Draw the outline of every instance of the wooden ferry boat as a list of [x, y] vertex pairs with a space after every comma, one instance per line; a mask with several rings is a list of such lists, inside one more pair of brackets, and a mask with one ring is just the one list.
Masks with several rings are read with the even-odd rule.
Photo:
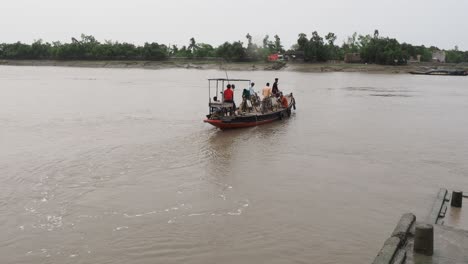
[[[296, 110], [296, 103], [292, 93], [284, 95], [288, 102], [288, 106], [283, 108], [277, 98], [273, 96], [272, 97], [264, 98], [261, 102], [257, 94], [247, 96], [243, 96], [242, 101], [239, 108], [234, 109], [234, 104], [231, 102], [224, 102], [223, 96], [225, 84], [236, 83], [242, 83], [250, 87], [251, 81], [244, 79], [229, 79], [220, 78], [216, 79], [209, 79], [209, 113], [204, 121], [218, 128], [223, 129], [242, 128], [256, 126], [283, 119], [291, 116], [292, 109]], [[215, 91], [215, 95], [212, 99], [213, 90]], [[221, 94], [221, 99], [218, 98], [217, 94]]]

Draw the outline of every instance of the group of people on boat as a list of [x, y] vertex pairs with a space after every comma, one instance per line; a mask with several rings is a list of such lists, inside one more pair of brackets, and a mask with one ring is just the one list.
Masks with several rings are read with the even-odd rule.
[[279, 90], [278, 83], [279, 79], [277, 78], [275, 78], [275, 82], [273, 84], [272, 88], [270, 88], [270, 83], [266, 83], [266, 85], [262, 90], [262, 94], [264, 101], [266, 98], [270, 98], [273, 97], [278, 99], [281, 104], [281, 105], [283, 108], [287, 108], [288, 107], [288, 103], [287, 99], [283, 96], [283, 93]]
[[[244, 110], [248, 108], [247, 103], [249, 101], [252, 108], [262, 105], [262, 112], [273, 110], [272, 100], [279, 104], [283, 108], [288, 108], [289, 104], [287, 99], [279, 89], [278, 84], [279, 79], [275, 77], [275, 81], [270, 89], [270, 83], [268, 82], [261, 92], [262, 98], [260, 98], [254, 88], [255, 84], [254, 82], [251, 83], [249, 89], [244, 89], [242, 95], [243, 101], [241, 107]], [[223, 94], [224, 98], [224, 102], [233, 103], [233, 109], [237, 109], [234, 99], [234, 94], [235, 84], [228, 84]]]
[[278, 97], [279, 93], [278, 82], [278, 78], [275, 78], [275, 83], [274, 81], [273, 86], [274, 87], [270, 88], [270, 83], [266, 83], [266, 85], [262, 90], [262, 95], [265, 97], [273, 96]]

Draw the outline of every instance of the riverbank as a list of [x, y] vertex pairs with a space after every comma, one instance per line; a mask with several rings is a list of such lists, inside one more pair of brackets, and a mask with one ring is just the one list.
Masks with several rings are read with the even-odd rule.
[[209, 60], [188, 60], [172, 59], [163, 61], [79, 61], [43, 60], [0, 60], [0, 65], [23, 66], [47, 66], [70, 67], [107, 68], [129, 68], [152, 69], [182, 69], [219, 70], [242, 71], [273, 70], [308, 72], [358, 72], [381, 73], [406, 73], [413, 71], [432, 69], [436, 68], [441, 69], [447, 68], [451, 69], [455, 68], [468, 70], [468, 64], [451, 64], [429, 63], [422, 63], [396, 66], [369, 64], [324, 63], [312, 63], [282, 62], [251, 62], [221, 63], [217, 61]]

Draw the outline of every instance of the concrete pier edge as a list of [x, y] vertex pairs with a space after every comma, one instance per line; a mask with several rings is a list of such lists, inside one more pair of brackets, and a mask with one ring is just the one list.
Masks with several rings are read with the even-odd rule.
[[427, 218], [426, 222], [430, 223], [431, 224], [438, 224], [441, 212], [443, 208], [444, 204], [448, 198], [448, 193], [447, 189], [441, 188], [438, 193], [436, 198], [433, 204], [432, 209]]
[[405, 248], [408, 238], [410, 231], [416, 220], [415, 214], [410, 213], [406, 213], [401, 217], [390, 238], [385, 241], [384, 245], [374, 260], [373, 264], [387, 264], [392, 263], [397, 264], [404, 263], [406, 257], [406, 253]]
[[[452, 227], [444, 226], [444, 220], [454, 196], [446, 189], [440, 188], [432, 206], [429, 214], [420, 221], [416, 222], [416, 218], [413, 214], [409, 213], [403, 215], [392, 233], [391, 237], [386, 240], [382, 248], [374, 259], [373, 264], [395, 264], [440, 263], [468, 263], [468, 231]], [[426, 225], [433, 227], [431, 235], [433, 240], [424, 238], [423, 244], [427, 242], [432, 242], [432, 246], [417, 245], [418, 239], [421, 240], [421, 231], [417, 239], [417, 231]], [[458, 191], [458, 199], [468, 198], [465, 192]], [[423, 249], [423, 252], [418, 252], [419, 247]], [[437, 243], [438, 250], [434, 250]], [[437, 240], [436, 244], [433, 243]]]

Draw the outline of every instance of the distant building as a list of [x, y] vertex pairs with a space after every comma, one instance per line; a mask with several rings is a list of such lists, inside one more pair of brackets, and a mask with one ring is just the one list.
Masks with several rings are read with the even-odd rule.
[[421, 55], [417, 55], [416, 58], [412, 56], [410, 56], [410, 58], [408, 62], [411, 63], [420, 63], [421, 61]]
[[288, 51], [284, 53], [285, 57], [285, 60], [296, 61], [304, 61], [305, 56], [304, 55], [304, 51]]
[[432, 61], [435, 62], [445, 63], [446, 61], [446, 56], [445, 51], [433, 51], [432, 54]]
[[270, 54], [268, 57], [268, 61], [277, 61], [279, 59], [279, 55], [277, 54]]
[[362, 61], [361, 56], [360, 58], [360, 53], [346, 53], [344, 59], [345, 63], [361, 63]]
[[283, 61], [285, 59], [284, 56], [284, 55], [277, 53], [276, 54], [272, 54], [268, 56], [268, 61]]

